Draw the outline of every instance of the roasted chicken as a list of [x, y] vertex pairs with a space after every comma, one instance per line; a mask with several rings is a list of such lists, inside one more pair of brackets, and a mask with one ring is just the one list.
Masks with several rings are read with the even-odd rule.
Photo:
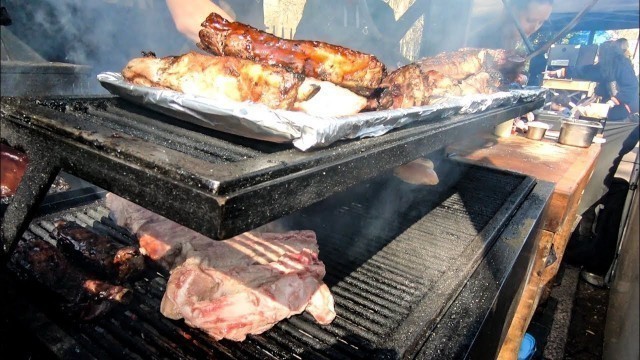
[[202, 24], [203, 28], [199, 33], [200, 41], [199, 46], [204, 50], [217, 55], [231, 56], [255, 61], [271, 65], [277, 65], [294, 72], [333, 83], [346, 88], [362, 96], [370, 96], [376, 89], [385, 75], [386, 69], [383, 63], [374, 56], [339, 46], [317, 41], [303, 41], [283, 39], [238, 22], [230, 22], [213, 12]]

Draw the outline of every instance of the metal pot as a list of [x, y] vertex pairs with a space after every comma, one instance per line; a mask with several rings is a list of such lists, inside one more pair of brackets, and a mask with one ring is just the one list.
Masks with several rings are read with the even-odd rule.
[[593, 121], [587, 121], [575, 119], [563, 119], [558, 140], [559, 144], [581, 147], [589, 147], [591, 144], [595, 136], [602, 127], [601, 123]]
[[535, 122], [530, 122], [528, 125], [528, 129], [526, 133], [526, 137], [529, 139], [536, 140], [541, 140], [544, 136], [546, 132], [550, 127], [548, 124], [542, 122], [538, 122], [534, 121]]

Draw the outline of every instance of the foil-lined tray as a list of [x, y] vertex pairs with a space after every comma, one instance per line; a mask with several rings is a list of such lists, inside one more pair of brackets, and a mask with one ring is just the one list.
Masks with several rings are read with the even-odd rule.
[[365, 112], [354, 115], [341, 117], [318, 117], [299, 112], [271, 109], [264, 105], [249, 102], [221, 101], [159, 88], [136, 85], [127, 82], [120, 73], [106, 72], [97, 76], [102, 86], [111, 93], [132, 102], [187, 122], [244, 137], [278, 143], [291, 143], [297, 148], [303, 151], [315, 148], [325, 147], [339, 140], [379, 136], [395, 129], [417, 121], [424, 122], [433, 121], [456, 114], [468, 114], [480, 112], [503, 105], [510, 105], [520, 102], [531, 102], [543, 97], [547, 91], [542, 88], [532, 88], [513, 90], [486, 95], [444, 98], [436, 104], [410, 108]]

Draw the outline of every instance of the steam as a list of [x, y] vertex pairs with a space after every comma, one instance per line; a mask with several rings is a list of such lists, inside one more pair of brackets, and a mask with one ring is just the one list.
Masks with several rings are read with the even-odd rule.
[[140, 56], [141, 51], [153, 51], [160, 56], [175, 55], [195, 48], [195, 44], [191, 43], [176, 30], [164, 1], [140, 0], [118, 1], [96, 0], [92, 1], [78, 0], [45, 0], [33, 3], [16, 0], [2, 1], [14, 23], [8, 28], [25, 43], [48, 61], [90, 66], [89, 87], [81, 95], [106, 93], [95, 78], [98, 73], [106, 71], [120, 71], [131, 58]]

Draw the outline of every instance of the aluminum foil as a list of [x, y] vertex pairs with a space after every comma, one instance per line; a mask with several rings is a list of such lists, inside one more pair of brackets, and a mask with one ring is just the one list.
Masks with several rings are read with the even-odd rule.
[[291, 143], [297, 148], [303, 151], [327, 146], [339, 140], [379, 136], [392, 130], [417, 121], [424, 122], [433, 121], [456, 114], [471, 114], [507, 104], [514, 104], [519, 101], [531, 102], [544, 97], [546, 90], [542, 88], [531, 88], [491, 94], [444, 98], [436, 104], [411, 108], [366, 112], [350, 116], [321, 118], [300, 112], [271, 109], [264, 105], [256, 103], [214, 100], [194, 95], [185, 94], [171, 90], [135, 85], [125, 81], [120, 73], [107, 72], [97, 75], [101, 85], [111, 93], [127, 100], [184, 121], [220, 131], [254, 139], [280, 143]]

